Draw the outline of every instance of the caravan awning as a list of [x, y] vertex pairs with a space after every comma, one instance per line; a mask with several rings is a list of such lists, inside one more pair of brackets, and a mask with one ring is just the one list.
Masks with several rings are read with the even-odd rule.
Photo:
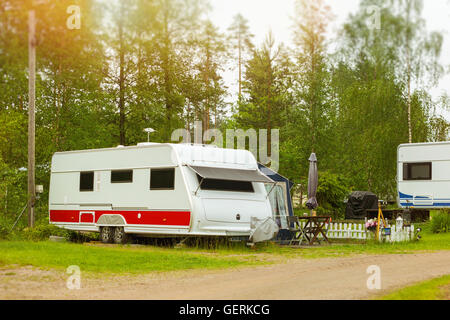
[[188, 166], [193, 170], [200, 176], [205, 179], [229, 180], [236, 181], [257, 182], [270, 183], [274, 183], [274, 181], [263, 174], [258, 170], [227, 169], [223, 168], [208, 167], [192, 166]]

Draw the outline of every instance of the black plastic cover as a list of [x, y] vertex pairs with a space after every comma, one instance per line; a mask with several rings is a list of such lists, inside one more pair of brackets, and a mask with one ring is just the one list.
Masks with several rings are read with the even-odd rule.
[[349, 197], [347, 204], [345, 216], [346, 219], [364, 219], [366, 215], [366, 210], [374, 209], [378, 209], [378, 197], [374, 194], [370, 192], [364, 191], [354, 191]]

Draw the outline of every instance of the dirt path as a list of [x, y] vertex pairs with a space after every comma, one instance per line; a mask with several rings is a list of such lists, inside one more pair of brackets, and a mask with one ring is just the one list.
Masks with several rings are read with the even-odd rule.
[[[81, 290], [67, 290], [66, 285], [67, 274], [61, 272], [40, 270], [31, 267], [0, 270], [0, 299], [195, 299], [244, 299], [364, 299], [383, 292], [450, 273], [450, 250], [433, 253], [398, 255], [358, 256], [343, 258], [334, 258], [307, 260], [303, 259], [290, 260], [287, 264], [228, 270], [197, 271], [129, 276], [105, 277], [81, 276]], [[369, 276], [366, 271], [371, 264], [381, 267], [381, 278], [382, 290], [371, 291], [367, 289], [366, 283]]]

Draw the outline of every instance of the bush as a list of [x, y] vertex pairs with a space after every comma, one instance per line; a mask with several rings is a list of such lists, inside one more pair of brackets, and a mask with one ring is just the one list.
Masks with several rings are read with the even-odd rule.
[[0, 213], [0, 240], [3, 240], [8, 238], [10, 233], [10, 230], [14, 222], [12, 219], [8, 219], [3, 213]]
[[319, 173], [319, 177], [317, 193], [317, 199], [319, 206], [317, 210], [319, 214], [324, 214], [331, 215], [335, 219], [343, 219], [345, 212], [345, 201], [348, 196], [350, 192], [349, 184], [347, 180], [341, 176], [328, 172]]
[[1, 225], [0, 226], [0, 240], [6, 239], [9, 233], [8, 229], [5, 226]]
[[47, 224], [39, 225], [32, 229], [28, 228], [22, 229], [24, 230], [15, 236], [17, 236], [26, 240], [37, 241], [48, 240], [50, 236], [58, 236], [68, 238], [68, 234], [67, 230], [62, 229], [54, 225]]
[[80, 243], [88, 242], [93, 241], [99, 241], [100, 237], [99, 233], [94, 233], [90, 232], [86, 233], [76, 232], [78, 231], [67, 230], [66, 233], [67, 231], [66, 239], [71, 242]]
[[450, 211], [448, 210], [443, 210], [433, 216], [431, 222], [431, 232], [434, 233], [445, 233], [449, 231], [450, 229]]
[[50, 236], [55, 236], [64, 237], [66, 240], [79, 243], [99, 240], [99, 233], [84, 233], [63, 229], [48, 223], [48, 218], [46, 217], [36, 222], [36, 226], [32, 229], [27, 227], [22, 229], [18, 226], [11, 232], [9, 231], [12, 225], [12, 222], [4, 219], [0, 215], [0, 240], [8, 239], [9, 240], [16, 240], [39, 241], [48, 240]]

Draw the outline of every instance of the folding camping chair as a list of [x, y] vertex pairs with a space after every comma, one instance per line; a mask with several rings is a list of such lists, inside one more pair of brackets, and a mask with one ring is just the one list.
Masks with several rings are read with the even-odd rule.
[[292, 234], [291, 241], [290, 239], [289, 245], [293, 245], [293, 243], [298, 243], [298, 246], [300, 246], [302, 242], [306, 235], [303, 229], [297, 216], [288, 216], [287, 219], [289, 230]]

